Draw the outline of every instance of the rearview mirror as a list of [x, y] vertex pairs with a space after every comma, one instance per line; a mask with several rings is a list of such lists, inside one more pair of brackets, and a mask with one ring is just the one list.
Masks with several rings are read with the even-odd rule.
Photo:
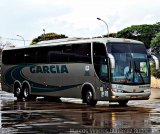
[[155, 69], [158, 70], [159, 68], [159, 61], [157, 57], [153, 55], [151, 55], [151, 56], [155, 62]]
[[115, 59], [113, 55], [112, 54], [108, 54], [108, 56], [110, 60], [111, 64], [111, 68], [114, 69], [115, 67]]

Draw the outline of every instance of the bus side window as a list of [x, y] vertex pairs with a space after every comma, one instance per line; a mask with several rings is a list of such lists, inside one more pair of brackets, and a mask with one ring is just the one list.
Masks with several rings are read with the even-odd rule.
[[36, 49], [35, 58], [35, 62], [38, 63], [47, 63], [48, 61], [48, 55], [47, 57], [48, 52], [48, 48], [46, 47], [41, 47], [43, 48], [40, 47]]
[[48, 52], [48, 62], [51, 63], [49, 62], [53, 63], [68, 62], [69, 62], [68, 57], [68, 55], [64, 52], [65, 46], [55, 46], [51, 48]]
[[82, 44], [77, 44], [73, 45], [73, 50], [75, 57], [75, 62], [80, 63], [91, 63], [91, 44], [89, 43], [80, 43]]
[[106, 49], [104, 45], [105, 44], [99, 43], [93, 43], [93, 62], [95, 70], [96, 73], [100, 80], [101, 79], [103, 81], [108, 82], [109, 80], [109, 76], [108, 69], [109, 71], [108, 64], [108, 60], [106, 54]]
[[36, 54], [35, 56], [36, 53], [34, 49], [29, 49], [25, 51], [23, 55], [24, 55], [24, 63], [36, 63]]
[[83, 63], [91, 63], [91, 44], [89, 43], [83, 43], [81, 44], [73, 44], [65, 46], [64, 54], [68, 57], [68, 61], [70, 62]]
[[12, 63], [15, 64], [19, 64], [24, 63], [24, 54], [23, 50], [19, 50], [19, 51], [14, 50], [13, 52], [14, 54], [12, 58], [13, 58], [13, 59]]
[[14, 51], [10, 52], [10, 50], [7, 50], [3, 51], [3, 53], [2, 58], [3, 56], [2, 61], [2, 63], [5, 64], [10, 65], [11, 64], [15, 64], [15, 55]]
[[73, 45], [71, 44], [68, 45], [65, 45], [63, 51], [63, 55], [65, 56], [62, 56], [66, 59], [65, 62], [69, 62], [69, 63], [77, 61], [75, 59], [75, 57], [73, 49]]

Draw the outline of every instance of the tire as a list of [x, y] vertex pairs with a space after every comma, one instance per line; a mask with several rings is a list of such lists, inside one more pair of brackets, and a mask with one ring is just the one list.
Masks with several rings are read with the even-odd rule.
[[14, 89], [14, 96], [17, 97], [17, 100], [22, 100], [23, 99], [22, 90], [20, 86], [21, 85], [16, 85]]
[[94, 106], [97, 104], [97, 101], [93, 99], [93, 94], [92, 89], [91, 91], [90, 89], [86, 91], [85, 94], [85, 98], [84, 99], [87, 104], [87, 105]]
[[120, 106], [127, 106], [128, 100], [126, 101], [120, 101], [118, 102]]
[[30, 94], [29, 85], [27, 84], [26, 83], [23, 87], [22, 92], [23, 90], [23, 96], [26, 101], [35, 100], [36, 98], [37, 97]]

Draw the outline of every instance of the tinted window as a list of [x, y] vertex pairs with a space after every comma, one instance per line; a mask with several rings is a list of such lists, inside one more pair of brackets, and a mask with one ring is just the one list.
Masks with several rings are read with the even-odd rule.
[[103, 81], [108, 82], [109, 80], [109, 73], [108, 69], [109, 71], [108, 64], [108, 60], [106, 54], [106, 49], [104, 45], [105, 44], [99, 43], [93, 43], [93, 59], [95, 71], [97, 75], [99, 78], [100, 79]]
[[13, 50], [4, 50], [3, 53], [3, 61], [1, 61], [5, 64], [12, 64], [31, 63], [51, 63], [70, 62], [84, 62], [91, 63], [91, 44], [87, 43], [83, 44], [76, 44], [57, 46], [39, 47], [33, 48], [29, 48]]
[[18, 64], [24, 62], [24, 57], [23, 50], [4, 50], [3, 52], [2, 59], [2, 63], [5, 64]]
[[91, 63], [91, 44], [89, 43], [85, 43], [83, 44], [73, 44], [65, 46], [65, 48], [63, 54], [68, 58], [67, 61], [69, 62], [73, 62], [80, 63], [78, 62], [82, 63], [81, 62], [87, 63]]
[[128, 53], [129, 52], [129, 48], [127, 44], [122, 44], [118, 43], [120, 44], [116, 43], [118, 44], [114, 43], [112, 44], [108, 44], [108, 52], [111, 53], [126, 53], [124, 52]]
[[91, 52], [90, 48], [91, 50], [91, 45], [89, 44], [79, 44], [77, 45], [73, 45], [73, 50], [75, 57], [75, 62], [86, 62], [90, 63], [91, 61]]
[[130, 47], [131, 53], [137, 53], [146, 54], [146, 49], [144, 45], [140, 44], [134, 44], [130, 45]]
[[64, 48], [64, 46], [54, 46], [56, 47], [52, 47], [48, 52], [49, 63], [50, 62], [55, 62], [53, 63], [57, 62], [55, 63], [60, 62], [68, 62], [68, 56], [67, 55], [65, 56], [64, 52], [63, 54]]
[[129, 53], [127, 52], [136, 53], [141, 53], [146, 54], [146, 49], [144, 45], [142, 44], [133, 44], [129, 43], [131, 44], [123, 43], [114, 43], [106, 45], [108, 46], [108, 52], [111, 53]]

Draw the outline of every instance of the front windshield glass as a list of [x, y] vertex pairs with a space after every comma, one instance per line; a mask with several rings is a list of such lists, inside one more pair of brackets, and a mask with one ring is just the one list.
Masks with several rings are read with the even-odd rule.
[[107, 44], [107, 48], [109, 53], [110, 53], [114, 56], [115, 60], [115, 68], [111, 70], [111, 74], [112, 78], [111, 79], [113, 83], [117, 83], [130, 84], [130, 83], [135, 84], [146, 84], [150, 83], [149, 64], [148, 60], [147, 59], [147, 55], [145, 47], [143, 44], [139, 44], [123, 43], [109, 43], [111, 44]]

